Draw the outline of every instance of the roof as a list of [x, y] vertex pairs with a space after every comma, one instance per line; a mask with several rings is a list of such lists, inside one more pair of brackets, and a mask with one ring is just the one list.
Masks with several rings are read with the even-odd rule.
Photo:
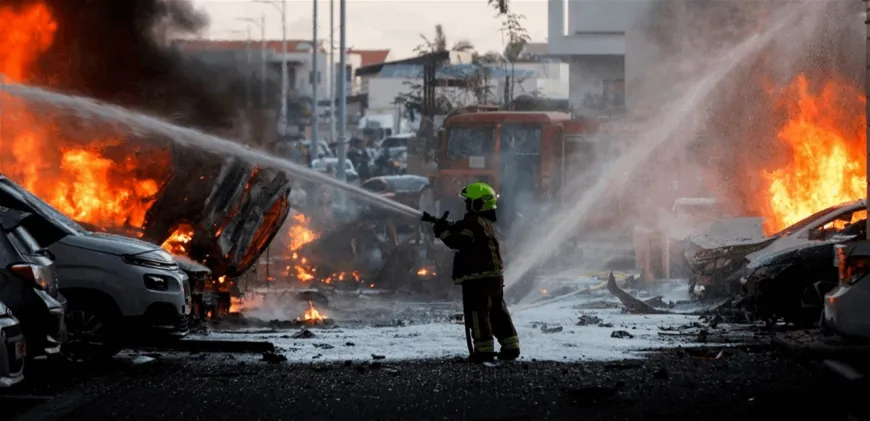
[[[176, 43], [183, 51], [199, 51], [215, 49], [245, 49], [249, 45], [247, 40], [227, 40], [205, 39], [192, 39], [190, 40], [177, 40]], [[287, 53], [307, 52], [310, 51], [311, 40], [295, 40], [287, 39]], [[271, 51], [276, 54], [283, 54], [283, 40], [266, 40], [266, 49]], [[250, 45], [254, 48], [260, 48], [262, 41], [258, 40], [252, 40]], [[323, 45], [323, 41], [319, 41], [320, 51], [325, 53], [326, 51]]]
[[412, 64], [421, 65], [434, 62], [434, 63], [439, 64], [449, 62], [451, 58], [451, 52], [447, 51], [441, 51], [400, 60], [379, 63], [365, 66], [361, 66], [354, 70], [354, 76], [359, 77], [377, 75], [385, 65]]
[[348, 49], [347, 53], [359, 55], [361, 59], [360, 67], [365, 66], [373, 65], [375, 64], [384, 63], [389, 55], [390, 51], [389, 49], [383, 50], [374, 50], [352, 49]]
[[[440, 65], [436, 71], [436, 79], [446, 80], [447, 79], [457, 79], [462, 80], [474, 75], [480, 69], [488, 69], [490, 77], [495, 78], [504, 78], [512, 73], [500, 65], [455, 64], [457, 65]], [[423, 72], [423, 64], [384, 64], [376, 76], [381, 77], [389, 77], [409, 79], [415, 79], [422, 78]], [[529, 78], [534, 76], [534, 71], [519, 69], [513, 69], [513, 77], [518, 78]]]
[[549, 123], [570, 120], [571, 116], [567, 113], [555, 112], [528, 112], [506, 111], [497, 111], [493, 112], [482, 112], [462, 113], [448, 116], [445, 120], [444, 124], [459, 124], [472, 122], [479, 123], [491, 123], [495, 124], [503, 122], [509, 119], [515, 122], [538, 123]]

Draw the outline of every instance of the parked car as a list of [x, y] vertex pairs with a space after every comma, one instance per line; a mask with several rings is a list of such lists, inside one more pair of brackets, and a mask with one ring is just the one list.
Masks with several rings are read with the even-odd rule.
[[58, 281], [52, 254], [38, 245], [35, 240], [24, 227], [27, 220], [35, 220], [33, 214], [0, 207], [0, 287], [0, 299], [20, 321], [23, 334], [31, 357], [55, 354], [59, 353], [66, 334], [64, 315], [64, 299], [58, 292]]
[[725, 284], [750, 263], [772, 253], [814, 243], [824, 243], [837, 240], [842, 233], [866, 218], [867, 208], [864, 199], [826, 208], [770, 236], [754, 238], [744, 238], [722, 242], [702, 236], [690, 237], [686, 255], [691, 268], [690, 289], [694, 290], [696, 285], [704, 287], [709, 292], [721, 293]]
[[833, 270], [838, 274], [837, 284], [831, 291], [826, 294], [824, 302], [824, 315], [822, 320], [824, 327], [831, 329], [842, 335], [870, 339], [870, 283], [867, 279], [870, 274], [870, 241], [859, 241], [851, 244], [835, 245], [833, 253], [835, 257]]
[[[332, 157], [317, 159], [312, 161], [312, 168], [317, 171], [326, 172], [330, 164], [335, 169], [337, 169], [338, 163], [338, 158]], [[345, 169], [346, 181], [353, 183], [359, 181], [359, 176], [350, 160], [346, 159], [345, 162]]]
[[35, 239], [36, 244], [52, 253], [58, 276], [60, 293], [69, 301], [66, 316], [68, 339], [62, 349], [65, 356], [73, 360], [84, 360], [114, 355], [121, 347], [121, 343], [131, 335], [139, 337], [152, 333], [169, 337], [184, 337], [188, 332], [188, 322], [191, 305], [187, 275], [181, 271], [173, 256], [156, 245], [123, 236], [91, 232], [7, 178], [0, 176], [0, 205], [33, 214], [21, 223]]
[[421, 193], [430, 183], [428, 178], [422, 176], [412, 175], [394, 175], [392, 176], [381, 176], [368, 179], [360, 186], [364, 189], [381, 195], [414, 208], [418, 208]]
[[24, 367], [26, 355], [26, 342], [19, 322], [14, 316], [9, 308], [0, 301], [0, 387], [10, 387], [22, 381], [24, 377]]

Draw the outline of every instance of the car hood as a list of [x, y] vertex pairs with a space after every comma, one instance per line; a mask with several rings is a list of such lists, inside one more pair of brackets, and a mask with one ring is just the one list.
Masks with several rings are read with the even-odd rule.
[[159, 249], [159, 246], [140, 240], [113, 234], [91, 232], [83, 235], [67, 236], [60, 240], [59, 243], [78, 248], [99, 252], [117, 255], [123, 255], [138, 254]]

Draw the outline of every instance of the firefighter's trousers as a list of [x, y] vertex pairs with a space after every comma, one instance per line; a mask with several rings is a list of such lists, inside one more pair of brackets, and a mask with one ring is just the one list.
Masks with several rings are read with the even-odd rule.
[[503, 277], [468, 280], [462, 283], [462, 296], [466, 325], [472, 329], [473, 341], [475, 352], [484, 353], [495, 353], [494, 337], [498, 339], [502, 350], [519, 350], [519, 340], [504, 298]]

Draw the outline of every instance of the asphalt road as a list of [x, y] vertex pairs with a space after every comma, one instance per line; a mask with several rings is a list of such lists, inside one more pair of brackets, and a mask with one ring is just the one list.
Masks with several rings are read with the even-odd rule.
[[55, 379], [30, 390], [37, 398], [12, 400], [0, 396], [0, 414], [4, 419], [33, 420], [210, 420], [496, 420], [716, 420], [767, 419], [797, 420], [844, 419], [829, 399], [837, 392], [831, 388], [832, 376], [819, 365], [788, 358], [771, 349], [750, 348], [739, 350], [673, 350], [651, 355], [649, 359], [604, 363], [515, 362], [496, 366], [481, 366], [455, 360], [404, 362], [385, 360], [315, 365], [297, 365], [265, 362], [255, 358], [214, 354], [162, 356], [142, 365], [119, 362], [95, 368], [64, 368], [42, 365], [43, 374], [55, 370]]

